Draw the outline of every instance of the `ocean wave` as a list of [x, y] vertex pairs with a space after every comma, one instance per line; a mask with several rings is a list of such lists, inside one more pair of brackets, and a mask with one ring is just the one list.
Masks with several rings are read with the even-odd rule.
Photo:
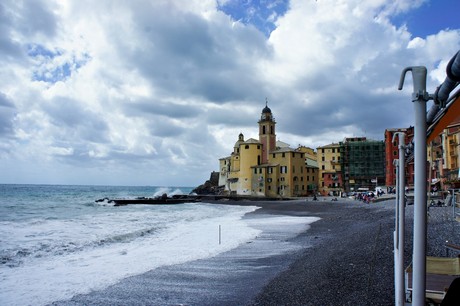
[[87, 249], [91, 249], [104, 247], [108, 247], [114, 244], [125, 243], [129, 243], [141, 238], [145, 238], [157, 234], [164, 228], [156, 226], [121, 234], [114, 234], [114, 235], [83, 242], [72, 242], [56, 243], [56, 241], [49, 243], [42, 242], [36, 245], [26, 248], [8, 249], [0, 250], [0, 264], [12, 268], [20, 266], [29, 258], [39, 258], [55, 256], [59, 256], [67, 254], [86, 251]]

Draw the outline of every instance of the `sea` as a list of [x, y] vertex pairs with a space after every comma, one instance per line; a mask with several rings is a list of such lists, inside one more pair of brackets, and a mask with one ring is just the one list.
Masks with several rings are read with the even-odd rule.
[[200, 203], [190, 203], [175, 205], [130, 205], [116, 207], [109, 203], [95, 201], [104, 197], [113, 198], [156, 197], [165, 194], [189, 194], [193, 188], [183, 187], [139, 187], [40, 185], [9, 185], [0, 185], [0, 305], [44, 305], [57, 301], [69, 299], [75, 295], [105, 288], [124, 278], [143, 273], [161, 266], [177, 264], [213, 256], [232, 249], [256, 237], [260, 230], [250, 227], [242, 218], [246, 213], [256, 210], [255, 206], [237, 206]]

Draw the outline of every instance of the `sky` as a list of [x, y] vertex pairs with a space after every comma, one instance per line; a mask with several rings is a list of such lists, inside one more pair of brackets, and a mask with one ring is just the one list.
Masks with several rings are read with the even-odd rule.
[[386, 128], [407, 127], [414, 124], [411, 75], [407, 74], [404, 89], [397, 91], [401, 71], [408, 66], [426, 66], [428, 70], [427, 90], [430, 94], [444, 81], [446, 64], [460, 48], [460, 1], [456, 0], [204, 0], [100, 1], [78, 0], [3, 0], [0, 4], [0, 162], [0, 183], [45, 184], [174, 186], [196, 186], [208, 179], [211, 171], [219, 171], [218, 159], [230, 155], [240, 132], [246, 138], [258, 138], [258, 121], [267, 100], [275, 118], [277, 138], [295, 148], [300, 145], [314, 148], [356, 136], [382, 140]]

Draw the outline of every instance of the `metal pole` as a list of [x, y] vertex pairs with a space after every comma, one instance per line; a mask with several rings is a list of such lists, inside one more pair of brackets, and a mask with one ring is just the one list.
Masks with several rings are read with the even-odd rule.
[[399, 195], [400, 191], [399, 186], [399, 160], [395, 159], [393, 162], [396, 170], [396, 182], [395, 187], [396, 191], [395, 220], [394, 243], [394, 274], [395, 296], [395, 306], [401, 305], [399, 304], [400, 296], [400, 290], [399, 292], [400, 285], [400, 281], [399, 277], [400, 272], [399, 251]]
[[398, 213], [399, 213], [398, 220], [398, 236], [398, 272], [397, 276], [399, 285], [397, 295], [398, 299], [396, 305], [405, 306], [405, 293], [404, 270], [404, 260], [405, 228], [405, 134], [399, 131], [399, 183], [398, 202], [399, 206]]
[[414, 90], [412, 97], [414, 103], [415, 117], [414, 141], [415, 151], [414, 158], [415, 178], [414, 187], [415, 191], [414, 204], [414, 221], [413, 266], [413, 284], [412, 305], [419, 306], [425, 305], [426, 277], [426, 200], [427, 196], [426, 183], [426, 135], [427, 131], [426, 116], [426, 103], [430, 98], [426, 90], [426, 78], [427, 72], [426, 67], [419, 66], [415, 67], [408, 67], [403, 70], [398, 89], [402, 89], [405, 75], [407, 71], [412, 71]]
[[414, 159], [415, 177], [414, 187], [415, 191], [414, 198], [414, 235], [413, 258], [413, 290], [414, 294], [413, 299], [413, 305], [425, 305], [426, 275], [426, 209], [427, 201], [426, 178], [426, 107], [426, 102], [422, 99], [414, 102], [415, 116], [415, 155]]
[[219, 225], [219, 246], [221, 243], [221, 225]]

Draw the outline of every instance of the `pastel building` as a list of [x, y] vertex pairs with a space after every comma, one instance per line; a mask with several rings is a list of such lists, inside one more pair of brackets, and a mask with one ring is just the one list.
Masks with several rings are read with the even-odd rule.
[[245, 140], [244, 135], [240, 133], [230, 156], [219, 159], [219, 185], [224, 187], [225, 192], [232, 195], [262, 196], [275, 197], [294, 197], [307, 195], [308, 186], [306, 161], [304, 152], [292, 148], [287, 144], [276, 140], [276, 122], [270, 108], [266, 105], [261, 114], [259, 122], [259, 139], [250, 138]]
[[[405, 142], [404, 147], [410, 144], [414, 136], [414, 127], [410, 126], [412, 127], [406, 128], [396, 128], [386, 129], [384, 134], [385, 152], [385, 185], [389, 187], [396, 187], [396, 167], [394, 164], [394, 160], [399, 158], [399, 142], [398, 144], [399, 137], [397, 137], [393, 143], [393, 138], [395, 133], [402, 132], [405, 134]], [[405, 186], [413, 186], [414, 182], [414, 167], [413, 158], [409, 160], [405, 160]]]
[[340, 159], [340, 145], [337, 143], [334, 143], [323, 146], [317, 148], [317, 162], [319, 169], [319, 192], [324, 195], [339, 195], [343, 190]]

